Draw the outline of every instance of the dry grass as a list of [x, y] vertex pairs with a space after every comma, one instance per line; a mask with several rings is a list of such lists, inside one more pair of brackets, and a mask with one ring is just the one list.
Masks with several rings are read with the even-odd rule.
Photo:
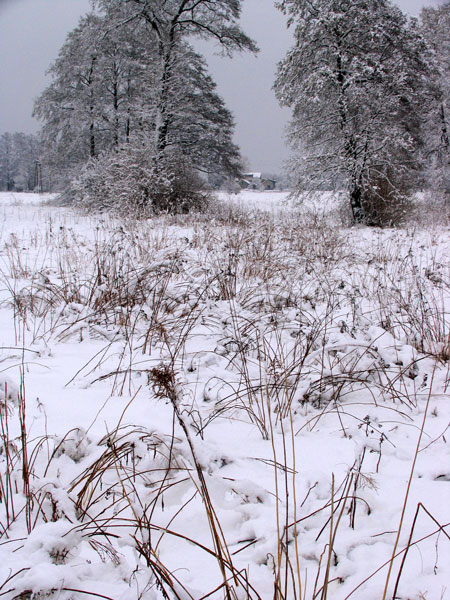
[[[215, 562], [218, 572], [216, 588], [202, 590], [202, 598], [259, 599], [258, 584], [228, 543], [198, 449], [209, 425], [218, 419], [246, 420], [271, 444], [274, 488], [273, 514], [277, 542], [266, 562], [273, 567], [273, 600], [326, 600], [332, 583], [339, 583], [336, 542], [348, 516], [348, 527], [357, 532], [360, 513], [370, 514], [371, 507], [362, 490], [372, 482], [364, 471], [365, 447], [340, 482], [331, 477], [328, 498], [309, 512], [308, 495], [300, 499], [296, 454], [297, 437], [316, 428], [322, 419], [333, 418], [345, 437], [352, 422], [359, 431], [380, 428], [379, 463], [389, 437], [379, 426], [388, 410], [399, 423], [409, 423], [409, 412], [417, 408], [419, 390], [431, 397], [433, 383], [422, 378], [421, 361], [432, 360], [436, 369], [447, 369], [450, 355], [449, 298], [449, 264], [441, 257], [424, 260], [415, 254], [414, 239], [401, 232], [391, 242], [357, 249], [322, 218], [251, 214], [219, 206], [214, 215], [160, 218], [145, 222], [105, 220], [90, 239], [65, 226], [58, 229], [52, 221], [33, 237], [26, 253], [14, 235], [6, 243], [1, 278], [14, 314], [17, 346], [22, 348], [19, 391], [15, 402], [5, 386], [1, 411], [0, 537], [19, 548], [21, 543], [12, 533], [20, 520], [25, 522], [27, 535], [40, 523], [66, 522], [68, 539], [74, 533], [104, 561], [119, 566], [122, 540], [132, 544], [138, 557], [137, 570], [148, 569], [148, 585], [163, 598], [195, 600], [177, 567], [164, 563], [164, 547], [185, 546]], [[173, 430], [163, 433], [127, 423], [125, 412], [114, 430], [93, 445], [86, 433], [75, 429], [58, 439], [49, 435], [30, 440], [27, 427], [25, 344], [101, 339], [103, 347], [74, 377], [110, 382], [112, 393], [136, 395], [136, 374], [156, 398], [169, 402], [173, 411]], [[22, 586], [20, 570], [0, 584], [0, 596], [11, 598], [56, 597], [63, 591], [71, 597], [108, 597], [81, 589], [46, 589], [37, 594]], [[395, 598], [409, 548], [421, 542], [413, 539], [414, 521], [406, 548], [397, 549], [404, 519], [400, 520], [382, 599]], [[79, 466], [78, 474], [61, 493], [45, 482], [67, 452]], [[301, 530], [310, 521], [318, 528], [316, 540], [319, 550], [313, 573], [304, 566]], [[183, 516], [193, 508], [202, 513], [209, 542], [184, 532]], [[207, 360], [221, 367], [221, 373], [192, 387], [190, 378]], [[51, 551], [54, 564], [65, 564], [72, 550], [69, 543]], [[389, 353], [369, 331], [371, 326], [392, 337], [394, 346]], [[207, 332], [215, 340], [210, 347], [192, 352], [192, 343]], [[361, 414], [360, 397], [381, 416], [377, 423]], [[392, 570], [398, 557], [403, 560], [391, 591]], [[449, 538], [444, 526], [428, 515], [443, 535]], [[11, 418], [20, 434], [11, 438]], [[244, 547], [259, 547], [256, 537]]]

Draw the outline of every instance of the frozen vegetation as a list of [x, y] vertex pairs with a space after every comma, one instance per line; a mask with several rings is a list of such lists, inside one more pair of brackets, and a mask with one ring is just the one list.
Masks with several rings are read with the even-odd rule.
[[450, 596], [450, 489], [449, 406], [450, 258], [449, 227], [397, 229], [341, 228], [334, 216], [282, 204], [283, 194], [248, 194], [226, 199], [207, 215], [162, 216], [143, 221], [93, 216], [45, 204], [38, 195], [0, 194], [1, 229], [0, 514], [0, 597], [10, 600], [41, 599], [185, 600], [220, 599], [447, 600]]
[[[52, 80], [35, 102], [34, 113], [43, 123], [39, 136], [3, 133], [0, 137], [0, 327], [0, 599], [223, 600], [450, 600], [450, 254], [449, 250], [450, 128], [450, 2], [423, 11], [419, 21], [409, 19], [388, 0], [281, 0], [276, 3], [294, 32], [294, 45], [278, 66], [274, 89], [280, 103], [293, 110], [287, 136], [294, 153], [287, 175], [301, 204], [291, 205], [288, 193], [213, 194], [212, 189], [238, 190], [251, 184], [243, 178], [244, 162], [234, 141], [234, 117], [219, 94], [195, 40], [209, 40], [226, 56], [259, 49], [240, 26], [242, 0], [92, 0], [92, 8], [68, 36], [49, 72]], [[62, 191], [63, 207], [45, 195], [18, 192]]]

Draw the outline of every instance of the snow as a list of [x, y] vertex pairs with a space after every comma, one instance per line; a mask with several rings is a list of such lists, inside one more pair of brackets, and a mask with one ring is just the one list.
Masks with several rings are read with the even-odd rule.
[[[450, 244], [448, 228], [416, 230], [342, 229], [332, 219], [333, 201], [322, 198], [328, 209], [296, 208], [284, 192], [247, 192], [221, 198], [228, 208], [215, 217], [162, 217], [138, 223], [107, 216], [89, 216], [46, 203], [51, 198], [28, 194], [1, 194], [0, 301], [1, 352], [0, 393], [0, 550], [0, 593], [5, 598], [107, 598], [133, 600], [224, 598], [221, 555], [232, 598], [273, 598], [277, 572], [280, 598], [313, 600], [328, 579], [327, 599], [382, 600], [392, 553], [396, 552], [386, 597], [404, 600], [450, 600], [450, 477], [449, 420]], [[406, 506], [397, 545], [396, 541], [406, 497]]]
[[267, 211], [272, 213], [276, 213], [283, 209], [285, 205], [290, 203], [289, 199], [290, 193], [286, 191], [273, 191], [263, 192], [255, 190], [243, 190], [238, 193], [230, 194], [223, 192], [219, 192], [218, 195], [219, 199], [226, 202], [241, 208], [262, 210]]

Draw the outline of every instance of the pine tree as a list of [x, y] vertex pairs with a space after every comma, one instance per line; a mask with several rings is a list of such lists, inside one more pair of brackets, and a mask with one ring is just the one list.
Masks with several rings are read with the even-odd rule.
[[297, 154], [294, 167], [298, 190], [332, 188], [345, 189], [348, 194], [354, 222], [379, 222], [393, 216], [391, 209], [398, 205], [418, 167], [422, 139], [421, 124], [428, 91], [429, 53], [414, 25], [388, 0], [308, 0], [284, 0], [277, 5], [289, 18], [289, 23], [295, 26], [295, 45], [279, 65], [275, 89], [279, 102], [294, 109], [288, 138]]

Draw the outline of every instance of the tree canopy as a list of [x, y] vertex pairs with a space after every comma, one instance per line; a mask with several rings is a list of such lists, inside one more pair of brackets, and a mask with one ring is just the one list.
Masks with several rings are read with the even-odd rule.
[[232, 139], [234, 126], [233, 117], [216, 91], [216, 85], [208, 73], [206, 63], [189, 42], [189, 36], [211, 37], [227, 52], [246, 50], [256, 51], [256, 46], [238, 26], [241, 4], [239, 0], [222, 0], [211, 3], [205, 0], [151, 0], [93, 0], [95, 11], [82, 18], [77, 28], [70, 33], [57, 59], [50, 69], [53, 81], [36, 102], [35, 113], [43, 122], [42, 132], [48, 160], [57, 183], [76, 177], [87, 164], [92, 173], [98, 160], [103, 159], [101, 172], [105, 173], [106, 156], [113, 152], [124, 158], [127, 153], [136, 155], [144, 147], [150, 171], [158, 163], [165, 168], [174, 162], [168, 155], [183, 156], [183, 165], [189, 164], [196, 171], [234, 176], [240, 172], [240, 153]]

